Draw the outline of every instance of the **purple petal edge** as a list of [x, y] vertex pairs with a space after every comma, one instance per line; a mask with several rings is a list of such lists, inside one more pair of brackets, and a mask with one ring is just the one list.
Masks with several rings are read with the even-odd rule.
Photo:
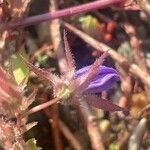
[[[98, 93], [102, 91], [111, 89], [118, 80], [119, 82], [119, 78], [120, 79], [118, 74], [116, 70], [112, 68], [104, 66], [101, 65], [99, 68], [99, 74], [95, 77], [87, 88], [84, 93]], [[91, 66], [88, 66], [84, 67], [75, 72], [74, 77], [75, 79], [83, 75], [90, 67]]]

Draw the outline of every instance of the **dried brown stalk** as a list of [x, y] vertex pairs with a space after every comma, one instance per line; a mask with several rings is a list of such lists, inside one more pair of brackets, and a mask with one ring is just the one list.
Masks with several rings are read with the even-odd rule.
[[70, 144], [70, 146], [71, 144], [74, 149], [75, 150], [83, 150], [82, 146], [81, 145], [77, 139], [72, 133], [69, 129], [63, 122], [64, 121], [59, 120], [59, 127], [61, 131]]
[[[56, 106], [57, 104], [57, 103], [56, 101], [52, 107], [46, 107], [48, 108], [43, 110], [48, 118], [49, 118], [49, 122], [51, 126], [52, 130], [52, 132], [54, 140], [54, 146], [56, 150], [62, 150], [63, 148], [61, 140], [60, 131], [58, 121], [58, 110]], [[47, 103], [47, 100], [49, 103], [50, 96], [49, 92], [46, 90], [42, 91], [41, 92], [39, 100], [38, 98], [39, 103], [43, 103], [41, 105], [44, 103]]]
[[130, 72], [133, 76], [140, 78], [142, 82], [150, 88], [150, 75], [146, 72], [144, 71], [135, 64], [132, 63], [132, 64], [128, 62], [128, 60], [124, 57], [119, 54], [113, 49], [105, 44], [101, 42], [99, 42], [91, 37], [85, 33], [81, 31], [73, 26], [67, 23], [64, 23], [63, 21], [63, 25], [71, 31], [82, 39], [90, 45], [96, 49], [102, 52], [104, 52], [108, 50], [110, 50], [109, 53], [111, 57], [125, 69]]
[[117, 142], [120, 150], [125, 150], [126, 148], [127, 141], [130, 135], [128, 131], [126, 129], [123, 134], [122, 138], [120, 138], [118, 142]]
[[[91, 112], [91, 110], [85, 101], [82, 101], [80, 105], [81, 107], [79, 108], [79, 112], [80, 111], [82, 116], [80, 116], [84, 118], [86, 128], [91, 142], [92, 150], [105, 150], [105, 148], [103, 144], [103, 142], [100, 131], [98, 127], [96, 118]], [[82, 107], [83, 106], [85, 107]]]
[[137, 1], [140, 7], [141, 7], [148, 17], [149, 19], [150, 17], [150, 1], [148, 0], [139, 0], [141, 1]]
[[132, 134], [129, 139], [128, 146], [128, 150], [140, 150], [141, 148], [141, 143], [145, 132], [147, 128], [147, 124], [148, 120], [146, 118], [142, 118], [134, 129]]
[[[58, 19], [54, 19], [56, 20], [51, 21], [50, 26], [50, 33], [52, 38], [52, 42], [53, 44], [54, 50], [58, 59], [58, 64], [61, 72], [65, 71], [66, 65], [67, 67], [67, 63], [66, 61], [64, 52], [63, 45], [62, 41], [63, 41], [61, 37], [60, 26], [60, 20]], [[54, 0], [50, 0], [50, 10], [51, 12], [55, 12], [58, 8], [57, 4], [58, 2]]]
[[[52, 38], [52, 42], [54, 50], [58, 59], [58, 63], [60, 71], [62, 72], [63, 71], [66, 64], [67, 64], [65, 58], [63, 50], [63, 46], [61, 37], [60, 26], [60, 22], [57, 18], [56, 20], [51, 21], [50, 26], [50, 34]], [[51, 119], [53, 120], [52, 125], [52, 129], [54, 141], [55, 147], [56, 150], [60, 150], [64, 149], [62, 147], [62, 142], [60, 136], [61, 136], [60, 134], [60, 130], [58, 122], [58, 116], [59, 118], [58, 111], [58, 106], [56, 103], [51, 109], [52, 114]], [[58, 7], [58, 1], [56, 0], [49, 0], [49, 10], [50, 12], [54, 12], [57, 11]]]
[[143, 109], [141, 109], [137, 116], [138, 119], [140, 119], [143, 115], [145, 112], [150, 111], [150, 104], [146, 105]]
[[27, 16], [28, 12], [28, 6], [31, 0], [25, 0], [23, 3], [22, 7], [20, 9], [20, 13], [19, 11], [18, 17], [23, 17]]
[[130, 38], [130, 42], [133, 52], [134, 55], [133, 56], [136, 63], [136, 64], [146, 72], [148, 72], [145, 59], [144, 54], [145, 53], [141, 50], [140, 45], [140, 41], [137, 36], [136, 30], [135, 29], [131, 24], [127, 23], [125, 24], [124, 25], [125, 31], [126, 31]]
[[110, 22], [114, 21], [113, 20], [99, 12], [100, 11], [95, 11], [94, 14], [101, 20], [107, 23]]
[[122, 95], [119, 100], [119, 106], [125, 108], [128, 106], [129, 106], [129, 104], [131, 97], [131, 93], [133, 88], [132, 84], [131, 80], [132, 82], [132, 77], [127, 73], [129, 72], [125, 72], [127, 71], [117, 63], [116, 62], [116, 67], [118, 71], [120, 76], [121, 84]]
[[4, 51], [6, 40], [8, 33], [8, 31], [4, 31], [2, 34], [1, 38], [0, 39], [0, 62], [5, 60], [5, 53], [4, 52], [6, 51]]
[[59, 121], [58, 123], [59, 119], [58, 112], [59, 114], [58, 110], [58, 106], [56, 102], [52, 107], [49, 108], [49, 116], [51, 125], [52, 131], [54, 142], [54, 144], [55, 150], [63, 150], [63, 146], [62, 142], [61, 138], [62, 140], [61, 136], [61, 132], [60, 134], [61, 130], [60, 132]]

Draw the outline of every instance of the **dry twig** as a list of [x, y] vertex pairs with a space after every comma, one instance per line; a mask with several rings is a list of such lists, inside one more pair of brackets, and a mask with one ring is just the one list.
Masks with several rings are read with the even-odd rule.
[[[98, 127], [96, 117], [92, 114], [91, 110], [85, 101], [81, 101], [80, 107], [79, 110], [80, 111], [82, 116], [81, 117], [83, 116], [85, 123], [85, 124], [88, 134], [89, 135], [92, 147], [93, 150], [105, 150], [105, 148], [103, 144], [103, 142], [100, 131]], [[85, 107], [82, 107], [83, 106]]]
[[126, 31], [130, 38], [130, 42], [133, 52], [134, 55], [133, 56], [136, 63], [136, 64], [146, 72], [148, 72], [145, 59], [144, 54], [145, 53], [141, 50], [140, 45], [140, 41], [137, 36], [135, 28], [130, 24], [126, 23], [127, 24], [124, 24], [125, 31]]
[[141, 109], [137, 116], [138, 119], [140, 119], [143, 115], [145, 112], [150, 111], [150, 104], [146, 105], [143, 109]]
[[61, 131], [66, 138], [70, 144], [70, 146], [71, 144], [74, 149], [75, 150], [83, 150], [82, 146], [81, 145], [74, 135], [72, 133], [64, 123], [60, 120], [59, 121], [59, 127]]
[[[63, 46], [61, 37], [60, 26], [60, 22], [57, 18], [56, 20], [51, 21], [50, 26], [50, 31], [49, 29], [52, 38], [52, 42], [54, 50], [56, 54], [58, 61], [59, 68], [62, 73], [66, 64], [67, 64], [65, 58], [63, 50]], [[58, 111], [58, 106], [56, 103], [51, 109], [51, 111], [50, 109], [52, 115], [51, 117], [52, 121], [53, 119], [52, 126], [53, 129], [52, 129], [54, 141], [55, 147], [56, 150], [60, 150], [64, 149], [62, 147], [62, 142], [60, 136], [60, 131], [58, 121], [58, 116], [59, 118]], [[49, 0], [49, 10], [50, 12], [54, 12], [57, 11], [58, 7], [58, 1], [56, 0]]]
[[128, 150], [140, 150], [140, 145], [142, 141], [143, 136], [147, 127], [147, 119], [146, 118], [142, 118], [138, 124], [134, 129], [132, 134], [129, 140], [128, 146]]

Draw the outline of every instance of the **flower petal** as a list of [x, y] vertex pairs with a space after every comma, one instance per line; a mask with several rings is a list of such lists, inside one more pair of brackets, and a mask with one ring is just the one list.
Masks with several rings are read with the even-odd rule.
[[108, 51], [107, 51], [103, 53], [102, 56], [97, 59], [90, 67], [83, 75], [76, 79], [76, 82], [80, 83], [79, 84], [79, 86], [77, 90], [76, 91], [76, 92], [81, 93], [83, 93], [85, 89], [89, 86], [92, 81], [99, 73], [99, 68], [103, 62], [104, 60], [108, 55]]
[[[116, 70], [112, 68], [104, 66], [100, 66], [99, 69], [99, 74], [92, 80], [90, 84], [87, 88], [84, 93], [97, 93], [102, 91], [107, 90], [113, 87], [113, 86], [116, 82], [117, 80], [118, 82], [119, 78], [118, 74]], [[82, 68], [76, 72], [75, 71], [74, 77], [75, 79], [83, 75], [90, 67], [91, 66], [87, 66], [87, 67]]]

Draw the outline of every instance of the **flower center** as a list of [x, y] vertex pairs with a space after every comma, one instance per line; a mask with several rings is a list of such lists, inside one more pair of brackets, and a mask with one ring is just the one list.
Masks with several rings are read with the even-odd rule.
[[63, 100], [66, 100], [70, 98], [72, 94], [72, 92], [67, 85], [62, 85], [62, 86], [58, 92], [57, 95], [57, 97]]

